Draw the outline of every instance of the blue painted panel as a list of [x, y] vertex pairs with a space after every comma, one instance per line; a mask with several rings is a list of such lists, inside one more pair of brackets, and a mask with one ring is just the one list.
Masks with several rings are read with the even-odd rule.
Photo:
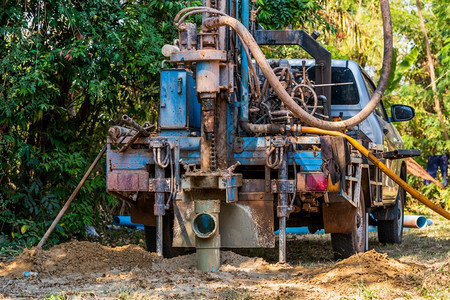
[[[297, 151], [295, 155], [295, 161], [298, 166], [300, 166], [302, 171], [307, 172], [315, 172], [320, 171], [322, 163], [321, 153], [319, 152], [307, 151]], [[290, 158], [288, 163], [292, 163], [292, 159]]]
[[120, 153], [117, 151], [111, 151], [113, 150], [107, 152], [107, 157], [108, 167], [112, 169], [129, 170], [146, 170], [146, 165], [150, 164], [154, 164], [152, 152], [150, 150], [146, 150], [142, 149], [143, 150], [129, 150], [124, 153]]
[[[180, 150], [193, 151], [195, 150], [200, 151], [200, 138], [198, 137], [181, 137], [177, 136], [167, 135], [168, 136], [164, 136], [169, 143], [173, 144], [177, 144], [180, 146]], [[157, 137], [153, 137], [152, 140], [157, 139], [159, 138]]]
[[[168, 130], [170, 129], [161, 129], [160, 132], [159, 136], [170, 137], [186, 137], [190, 136], [191, 132], [186, 129], [174, 129]], [[198, 135], [200, 135], [200, 133], [198, 130]]]
[[182, 159], [186, 164], [190, 164], [200, 165], [200, 152], [194, 151], [182, 151], [180, 154], [180, 159]]
[[[241, 119], [248, 120], [249, 96], [249, 84], [248, 80], [249, 80], [248, 62], [246, 54], [244, 50], [243, 45], [241, 45], [240, 53], [241, 55], [241, 87], [240, 85], [241, 90], [240, 105], [241, 103], [240, 109], [240, 113]], [[241, 21], [243, 25], [247, 28], [249, 28], [249, 0], [242, 0], [241, 9]]]
[[189, 73], [188, 78], [188, 84], [187, 91], [189, 111], [189, 125], [191, 128], [200, 129], [201, 127], [201, 104], [198, 102], [196, 94], [196, 84], [194, 80], [193, 79], [192, 73]]
[[[113, 169], [116, 170], [146, 170], [146, 165], [154, 165], [153, 152], [151, 149], [130, 149], [123, 153], [121, 153], [115, 150], [108, 149], [107, 154], [107, 170]], [[180, 158], [188, 164], [200, 164], [200, 138], [196, 137], [167, 137], [168, 142], [179, 144], [180, 148]]]
[[188, 126], [186, 106], [187, 100], [187, 72], [183, 70], [170, 69], [170, 70], [161, 70], [161, 85], [160, 89], [161, 93], [160, 98], [160, 107], [159, 124], [160, 128], [175, 128], [186, 127]]
[[[153, 154], [151, 151], [145, 150], [139, 150], [139, 152], [129, 153], [121, 153], [114, 151], [107, 151], [107, 170], [146, 170], [146, 165], [154, 165]], [[200, 164], [200, 152], [196, 151], [190, 151], [182, 150], [180, 153], [180, 157], [185, 163], [190, 164]]]
[[[159, 128], [163, 130], [179, 129], [184, 128], [200, 128], [200, 111], [201, 109], [196, 97], [195, 84], [192, 76], [192, 72], [180, 69], [167, 69], [161, 71], [161, 84]], [[184, 135], [183, 132], [178, 132]]]
[[[243, 138], [243, 147], [244, 151], [240, 153], [235, 153], [232, 162], [233, 164], [237, 161], [244, 165], [265, 165], [266, 153], [265, 154], [266, 146], [266, 142], [265, 138], [247, 137], [249, 138]], [[319, 171], [322, 164], [322, 158], [320, 152], [307, 151], [297, 151], [295, 154], [295, 161], [297, 165], [301, 167], [302, 171], [311, 172], [315, 172]], [[292, 164], [292, 153], [289, 158], [289, 163]]]
[[[234, 163], [238, 161], [243, 165], [265, 165], [265, 153], [260, 151], [244, 151], [238, 154], [234, 154], [234, 158], [230, 163]], [[296, 153], [295, 159], [297, 166], [301, 168], [302, 171], [309, 172], [316, 172], [320, 171], [322, 163], [322, 159], [320, 157], [312, 158], [306, 158]], [[289, 159], [289, 164], [292, 164], [292, 159]]]

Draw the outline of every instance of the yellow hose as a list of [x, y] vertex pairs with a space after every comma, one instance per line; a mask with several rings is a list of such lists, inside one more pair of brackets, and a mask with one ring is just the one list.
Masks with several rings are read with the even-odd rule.
[[322, 129], [310, 127], [302, 127], [301, 129], [302, 133], [314, 134], [325, 135], [340, 136], [345, 138], [349, 142], [360, 152], [365, 156], [377, 167], [393, 180], [401, 187], [414, 197], [425, 205], [444, 217], [450, 221], [450, 213], [439, 206], [435, 204], [409, 185], [393, 172], [384, 164], [379, 160], [367, 149], [354, 139], [343, 133], [335, 131], [324, 130]]

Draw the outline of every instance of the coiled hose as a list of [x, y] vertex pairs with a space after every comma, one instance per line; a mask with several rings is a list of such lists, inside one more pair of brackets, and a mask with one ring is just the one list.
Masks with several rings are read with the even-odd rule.
[[335, 122], [325, 121], [317, 118], [311, 115], [299, 106], [286, 91], [281, 84], [268, 63], [264, 55], [253, 37], [244, 25], [234, 18], [227, 16], [221, 16], [208, 18], [203, 22], [203, 26], [207, 29], [217, 28], [223, 26], [229, 26], [235, 30], [245, 44], [247, 45], [255, 60], [271, 86], [280, 99], [295, 116], [304, 122], [312, 126], [328, 130], [344, 130], [355, 126], [367, 118], [373, 111], [381, 99], [387, 85], [391, 68], [393, 43], [391, 18], [389, 4], [388, 0], [380, 0], [380, 8], [382, 13], [384, 40], [384, 49], [382, 69], [378, 85], [372, 97], [367, 105], [356, 115], [346, 120]]

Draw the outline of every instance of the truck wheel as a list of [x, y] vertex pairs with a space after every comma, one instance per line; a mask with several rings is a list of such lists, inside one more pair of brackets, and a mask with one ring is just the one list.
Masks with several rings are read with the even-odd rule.
[[403, 229], [404, 213], [404, 206], [406, 195], [405, 189], [399, 188], [397, 199], [394, 209], [396, 218], [392, 220], [378, 220], [378, 239], [380, 243], [388, 243], [401, 244], [402, 242]]
[[[173, 233], [173, 215], [168, 214], [163, 217], [163, 258], [169, 258], [177, 256], [184, 254], [184, 248], [178, 248], [172, 247]], [[152, 226], [144, 226], [145, 234], [145, 239], [147, 250], [150, 252], [156, 252], [156, 227]]]
[[355, 224], [353, 230], [349, 234], [335, 233], [331, 233], [331, 241], [335, 259], [343, 259], [347, 258], [356, 253], [364, 252], [366, 249], [366, 243], [368, 238], [366, 229], [368, 225], [365, 210], [365, 203], [362, 191], [361, 193], [360, 201], [355, 217]]

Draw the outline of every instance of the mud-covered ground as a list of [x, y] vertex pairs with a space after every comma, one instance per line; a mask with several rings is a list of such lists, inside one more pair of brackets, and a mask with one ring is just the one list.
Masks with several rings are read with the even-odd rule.
[[[377, 242], [375, 231], [370, 233], [370, 251], [336, 263], [332, 258], [329, 235], [314, 235], [290, 236], [288, 246], [288, 265], [276, 265], [277, 249], [241, 250], [237, 252], [222, 251], [222, 267], [218, 273], [205, 273], [195, 269], [196, 260], [195, 253], [170, 259], [162, 259], [135, 245], [119, 247], [109, 247], [86, 241], [74, 241], [56, 246], [46, 251], [26, 250], [16, 258], [0, 264], [0, 298], [100, 299], [179, 299], [190, 298], [210, 299], [214, 298], [225, 299], [399, 299], [437, 298], [450, 299], [450, 223], [433, 215], [435, 224], [425, 229], [406, 229], [402, 245], [382, 245]], [[38, 277], [23, 278], [23, 271], [33, 271], [39, 273]]]

